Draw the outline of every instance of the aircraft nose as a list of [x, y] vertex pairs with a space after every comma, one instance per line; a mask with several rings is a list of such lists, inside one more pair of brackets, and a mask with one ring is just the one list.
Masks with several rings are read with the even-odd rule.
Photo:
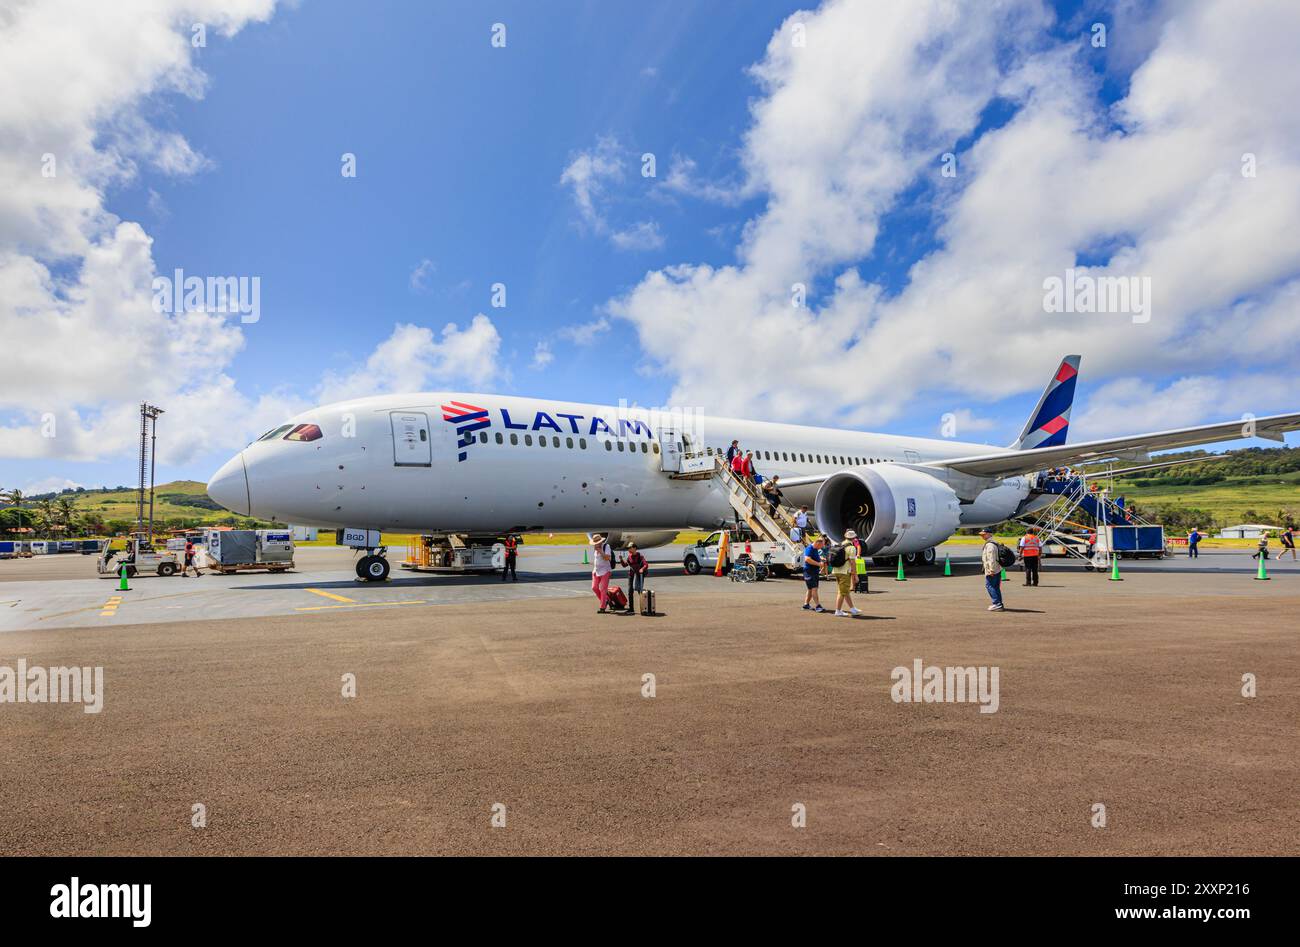
[[207, 485], [207, 492], [209, 497], [224, 508], [241, 515], [250, 515], [250, 500], [247, 477], [242, 451], [233, 457], [212, 476]]

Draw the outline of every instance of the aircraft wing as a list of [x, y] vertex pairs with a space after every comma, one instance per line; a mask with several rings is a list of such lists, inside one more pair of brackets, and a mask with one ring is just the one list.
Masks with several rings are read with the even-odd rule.
[[1029, 473], [1053, 467], [1071, 465], [1129, 454], [1188, 447], [1250, 437], [1257, 437], [1283, 442], [1285, 432], [1300, 430], [1300, 412], [1259, 418], [1249, 421], [1238, 420], [1215, 424], [1049, 447], [1005, 451], [929, 462], [923, 466], [946, 468], [976, 477], [999, 478]]

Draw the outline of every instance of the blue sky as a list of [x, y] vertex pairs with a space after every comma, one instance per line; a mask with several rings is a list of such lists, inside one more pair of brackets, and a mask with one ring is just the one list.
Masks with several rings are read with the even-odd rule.
[[[1207, 315], [1189, 304], [1163, 340], [1126, 321], [1026, 332], [1024, 345], [1002, 346], [1017, 328], [955, 340], [934, 360], [891, 349], [879, 335], [919, 288], [913, 267], [960, 243], [961, 200], [974, 186], [965, 176], [956, 188], [934, 174], [944, 149], [979, 168], [1002, 136], [1035, 111], [1013, 76], [1052, 87], [1027, 66], [1039, 55], [1068, 71], [1079, 100], [1097, 119], [1091, 133], [1120, 148], [1131, 118], [1117, 112], [1135, 69], [1157, 56], [1160, 31], [1173, 14], [1165, 4], [1059, 4], [1011, 13], [987, 65], [1003, 74], [979, 93], [969, 125], [945, 140], [923, 122], [898, 135], [900, 156], [925, 168], [885, 194], [869, 188], [874, 239], [804, 255], [810, 320], [789, 329], [805, 338], [823, 331], [837, 361], [794, 353], [783, 365], [779, 345], [717, 344], [748, 335], [744, 311], [713, 319], [728, 298], [723, 287], [706, 286], [667, 314], [647, 275], [681, 263], [700, 276], [730, 266], [761, 280], [746, 240], [772, 220], [784, 147], [798, 155], [798, 134], [761, 145], [768, 122], [754, 106], [810, 80], [768, 47], [799, 6], [776, 2], [572, 3], [370, 3], [307, 0], [189, 52], [208, 81], [201, 97], [178, 95], [162, 77], [119, 108], [166, 132], [179, 134], [200, 158], [180, 174], [137, 154], [132, 172], [90, 183], [106, 214], [138, 224], [152, 241], [152, 264], [159, 274], [260, 276], [261, 320], [238, 328], [237, 354], [214, 342], [211, 357], [127, 363], [99, 399], [90, 393], [55, 407], [116, 447], [45, 450], [1, 460], [0, 485], [133, 483], [135, 462], [123, 411], [144, 396], [169, 408], [169, 396], [221, 374], [240, 395], [221, 438], [169, 442], [169, 426], [194, 426], [195, 408], [180, 408], [162, 421], [159, 479], [204, 478], [275, 410], [313, 403], [325, 375], [365, 380], [367, 358], [403, 323], [439, 331], [485, 313], [500, 338], [482, 385], [430, 371], [429, 384], [575, 400], [689, 401], [726, 413], [934, 435], [946, 411], [963, 418], [963, 440], [1011, 441], [1061, 354], [1084, 351], [1080, 404], [1108, 383], [1087, 434], [1103, 435], [1097, 411], [1121, 412], [1134, 397], [1151, 407], [1131, 423], [1162, 427], [1296, 408], [1286, 392], [1265, 390], [1246, 407], [1207, 389], [1251, 387], [1239, 364], [1209, 364], [1195, 325]], [[1076, 264], [1105, 266], [1144, 238], [1129, 234], [1121, 211], [1068, 246]], [[583, 155], [613, 160], [621, 170], [598, 180], [590, 215], [560, 177]], [[1289, 256], [1233, 296], [1268, 309], [1297, 273]], [[856, 295], [860, 322], [838, 339], [839, 275], [849, 273], [880, 293], [873, 302]], [[775, 387], [763, 377], [801, 373], [863, 379], [860, 396], [851, 385]], [[988, 18], [972, 7], [967, 26], [935, 23], [937, 59]], [[936, 338], [961, 335], [966, 296], [944, 299]], [[36, 248], [32, 257], [75, 280], [82, 256]], [[1106, 55], [1087, 55], [1089, 25], [1100, 20], [1116, 34]], [[36, 406], [0, 405], [8, 425], [33, 424]], [[831, 13], [808, 13], [813, 45], [843, 39], [815, 30]], [[857, 103], [864, 139], [882, 105]], [[956, 83], [980, 63], [963, 52], [952, 65]], [[617, 236], [650, 225], [652, 236], [626, 248]], [[495, 282], [507, 285], [507, 308], [489, 306]], [[1164, 411], [1187, 400], [1188, 385], [1203, 393], [1201, 406]], [[644, 151], [657, 157], [656, 179], [639, 174]], [[357, 177], [340, 176], [342, 154], [356, 154]], [[126, 382], [137, 370], [153, 380], [139, 395]], [[506, 24], [506, 48], [489, 43], [495, 22]], [[669, 170], [688, 159], [690, 173], [669, 187]], [[767, 86], [749, 70], [766, 61], [775, 76]], [[726, 383], [705, 386], [711, 359]], [[550, 348], [549, 364], [535, 364], [539, 342]], [[939, 90], [931, 104], [939, 115], [950, 111]], [[1145, 217], [1133, 230], [1153, 234], [1159, 226]], [[221, 399], [194, 396], [220, 416]], [[809, 127], [810, 152], [827, 129]], [[1296, 348], [1289, 337], [1277, 353], [1284, 361]]]
[[[661, 252], [627, 254], [585, 233], [559, 176], [573, 154], [603, 136], [616, 136], [630, 164], [621, 200], [634, 207], [652, 201], [632, 165], [645, 150], [667, 155], [676, 147], [711, 156], [730, 173], [751, 85], [743, 76], [790, 5], [773, 3], [674, 4], [645, 12], [616, 4], [573, 5], [580, 17], [548, 15], [535, 3], [503, 4], [490, 15], [467, 13], [475, 4], [375, 3], [363, 27], [342, 14], [348, 5], [324, 1], [278, 12], [273, 21], [214, 44], [200, 59], [213, 84], [205, 99], [175, 106], [175, 127], [217, 164], [215, 170], [172, 184], [143, 179], [117, 203], [124, 215], [149, 220], [148, 188], [160, 193], [170, 214], [150, 225], [159, 270], [263, 274], [263, 321], [249, 330], [237, 377], [255, 388], [279, 384], [308, 388], [325, 366], [343, 369], [403, 321], [437, 326], [488, 311], [501, 332], [514, 386], [547, 397], [585, 396], [589, 374], [637, 361], [634, 335], [624, 327], [597, 350], [572, 350], [542, 373], [528, 370], [535, 343], [563, 325], [593, 319], [606, 299], [653, 267], [677, 258], [729, 260], [730, 248], [707, 236], [707, 228], [744, 220], [745, 208], [654, 206], [671, 239]], [[411, 272], [425, 259], [434, 264], [423, 291], [410, 286]], [[490, 285], [507, 284], [507, 309], [490, 310]], [[507, 22], [507, 48], [489, 46], [490, 25]], [[340, 154], [357, 154], [357, 178], [340, 176]], [[646, 399], [666, 395], [664, 383], [642, 379]]]

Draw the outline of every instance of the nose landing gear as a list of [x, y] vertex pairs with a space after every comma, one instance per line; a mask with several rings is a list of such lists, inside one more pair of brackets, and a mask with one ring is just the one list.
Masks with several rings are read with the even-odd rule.
[[390, 571], [390, 566], [386, 558], [381, 554], [369, 554], [359, 559], [356, 565], [356, 574], [360, 580], [382, 582], [388, 578]]

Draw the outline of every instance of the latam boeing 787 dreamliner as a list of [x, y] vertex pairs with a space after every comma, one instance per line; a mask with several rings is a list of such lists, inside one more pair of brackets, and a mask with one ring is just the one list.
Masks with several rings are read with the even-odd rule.
[[[706, 416], [660, 415], [653, 411], [485, 394], [441, 392], [365, 397], [312, 409], [261, 436], [218, 470], [208, 485], [209, 496], [231, 511], [281, 522], [360, 530], [492, 537], [539, 531], [711, 528], [736, 518], [724, 486], [714, 478], [686, 479], [680, 474], [737, 438], [763, 476], [778, 475], [787, 500], [812, 506], [818, 527], [837, 541], [849, 527], [864, 539], [865, 553], [874, 557], [920, 554], [932, 562], [934, 548], [960, 527], [987, 525], [1045, 506], [1055, 498], [1036, 491], [1034, 473], [1058, 466], [1105, 459], [1144, 457], [1150, 452], [1254, 436], [1281, 441], [1285, 432], [1300, 429], [1300, 412], [1066, 445], [1080, 356], [1063, 358], [1016, 442], [1009, 447]], [[359, 577], [385, 579], [389, 569], [376, 540], [358, 567]]]

